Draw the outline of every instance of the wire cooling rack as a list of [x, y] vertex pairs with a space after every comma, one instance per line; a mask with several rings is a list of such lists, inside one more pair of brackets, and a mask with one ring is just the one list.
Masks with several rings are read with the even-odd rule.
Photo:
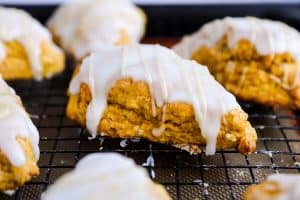
[[[257, 151], [249, 156], [244, 156], [233, 150], [229, 150], [218, 152], [213, 156], [207, 156], [203, 154], [196, 156], [192, 156], [187, 153], [169, 146], [157, 144], [141, 140], [124, 140], [105, 138], [100, 138], [92, 140], [88, 139], [88, 134], [86, 130], [68, 120], [65, 115], [65, 109], [67, 101], [66, 93], [72, 70], [72, 63], [64, 74], [53, 79], [41, 82], [29, 81], [19, 81], [9, 83], [21, 97], [27, 110], [30, 114], [40, 133], [40, 144], [41, 156], [39, 162], [41, 173], [39, 177], [35, 178], [17, 191], [12, 197], [0, 193], [0, 199], [5, 200], [9, 199], [28, 200], [40, 199], [41, 194], [49, 184], [53, 183], [55, 179], [73, 168], [77, 161], [84, 156], [93, 152], [117, 152], [132, 158], [140, 165], [144, 166], [149, 171], [149, 175], [156, 181], [163, 184], [175, 200], [190, 200], [211, 199], [215, 200], [234, 199], [240, 199], [243, 192], [247, 186], [260, 182], [268, 175], [274, 173], [300, 173], [300, 113], [287, 110], [278, 110], [241, 102], [242, 107], [249, 115], [250, 121], [257, 131], [258, 135]], [[172, 40], [158, 38], [150, 41], [157, 41], [169, 45]], [[149, 161], [154, 158], [154, 163]]]

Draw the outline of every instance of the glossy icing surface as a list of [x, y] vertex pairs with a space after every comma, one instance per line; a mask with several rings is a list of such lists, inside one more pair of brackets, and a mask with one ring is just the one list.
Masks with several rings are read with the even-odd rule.
[[0, 149], [7, 157], [10, 162], [15, 166], [21, 166], [26, 161], [26, 157], [23, 150], [21, 146], [17, 140], [17, 136], [25, 139], [29, 139], [37, 161], [39, 158], [39, 146], [38, 148], [39, 140], [39, 135], [37, 130], [26, 112], [22, 106], [20, 98], [15, 94], [14, 90], [7, 85], [4, 80], [0, 76], [0, 131], [1, 129], [0, 138]]
[[[300, 83], [300, 55], [299, 51], [300, 43], [300, 35], [297, 30], [281, 22], [251, 17], [237, 18], [227, 17], [223, 19], [218, 19], [208, 23], [201, 27], [199, 30], [192, 34], [184, 37], [178, 44], [173, 47], [174, 51], [185, 58], [191, 58], [192, 54], [200, 48], [204, 46], [213, 47], [222, 37], [226, 35], [228, 40], [228, 46], [232, 48], [241, 40], [245, 39], [254, 45], [259, 54], [264, 55], [273, 55], [277, 53], [290, 53], [299, 65], [295, 71], [293, 81], [288, 84], [288, 78], [291, 73], [289, 64], [283, 64], [284, 77], [281, 79], [270, 73], [270, 77], [284, 88], [288, 90], [294, 89]], [[234, 74], [235, 66], [232, 64], [229, 70]], [[245, 70], [242, 78], [248, 75]], [[244, 82], [241, 78], [240, 85]]]
[[[115, 47], [102, 49], [84, 59], [79, 72], [71, 81], [69, 89], [69, 93], [75, 95], [79, 93], [81, 83], [86, 83], [89, 87], [92, 95], [92, 99], [87, 109], [86, 118], [86, 124], [89, 131], [95, 138], [97, 134], [97, 128], [103, 113], [107, 105], [107, 95], [109, 90], [117, 80], [128, 77], [130, 77], [137, 81], [143, 81], [147, 83], [152, 97], [152, 114], [156, 117], [156, 106], [163, 107], [165, 103], [180, 102], [190, 103], [194, 107], [195, 116], [201, 130], [201, 134], [207, 141], [206, 154], [214, 154], [216, 149], [216, 140], [220, 129], [222, 116], [232, 110], [239, 107], [233, 95], [225, 90], [210, 74], [206, 67], [189, 60], [182, 59], [172, 51], [164, 47], [157, 45], [131, 45], [133, 46]], [[153, 130], [154, 135], [159, 136], [164, 129], [162, 126], [160, 130]]]
[[5, 43], [11, 41], [18, 41], [25, 49], [29, 60], [33, 75], [36, 80], [42, 80], [42, 75], [43, 69], [40, 58], [41, 54], [41, 43], [44, 41], [48, 43], [57, 50], [60, 50], [52, 43], [51, 36], [47, 29], [43, 27], [40, 23], [25, 12], [21, 10], [12, 8], [8, 8], [0, 7], [0, 17], [1, 21], [0, 26], [0, 63], [6, 56], [6, 50]]
[[48, 25], [55, 33], [59, 37], [64, 49], [74, 54], [77, 59], [81, 59], [88, 54], [104, 46], [111, 45], [115, 45], [121, 37], [122, 32], [126, 32], [130, 36], [131, 42], [138, 42], [143, 35], [145, 27], [145, 17], [141, 10], [136, 7], [128, 0], [90, 0], [80, 1], [71, 1], [60, 7], [55, 13], [48, 23]]
[[86, 199], [93, 200], [103, 199], [116, 200], [124, 200], [128, 199], [135, 200], [142, 200], [140, 199], [150, 200], [169, 199], [167, 194], [162, 190], [158, 190], [143, 168], [138, 166], [130, 159], [115, 153], [94, 153], [83, 158], [77, 165], [75, 169], [59, 178], [42, 196], [42, 200], [63, 200], [67, 199], [78, 200]]
[[275, 53], [281, 53], [288, 52], [300, 63], [299, 45], [300, 47], [300, 36], [297, 30], [281, 22], [264, 19], [261, 19], [253, 17], [246, 17], [242, 18], [236, 17], [227, 17], [223, 19], [217, 19], [202, 26], [199, 30], [192, 34], [184, 37], [181, 42], [174, 46], [174, 50], [180, 55], [186, 58], [190, 58], [192, 54], [202, 46], [206, 46], [211, 47], [217, 43], [225, 34], [228, 39], [228, 43], [229, 47], [234, 47], [235, 44], [242, 39], [245, 39], [251, 42], [256, 48], [261, 55], [271, 55]]

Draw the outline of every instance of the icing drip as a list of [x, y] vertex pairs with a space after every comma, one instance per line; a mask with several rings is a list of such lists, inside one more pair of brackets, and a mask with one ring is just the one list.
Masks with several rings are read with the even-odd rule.
[[75, 200], [90, 199], [88, 200], [105, 199], [118, 200], [127, 199], [138, 200], [143, 199], [148, 200], [163, 199], [164, 195], [158, 193], [147, 174], [145, 169], [136, 165], [132, 160], [115, 153], [94, 153], [83, 158], [77, 165], [75, 169], [59, 178], [56, 183], [49, 187], [47, 191], [42, 196], [42, 200], [61, 200], [70, 199]]
[[163, 124], [166, 120], [166, 112], [167, 106], [165, 105], [167, 104], [163, 105], [162, 110], [162, 122]]
[[[209, 73], [207, 68], [193, 61], [182, 59], [170, 50], [158, 45], [133, 45], [124, 47], [113, 47], [102, 49], [83, 60], [79, 73], [72, 79], [69, 89], [70, 94], [75, 95], [79, 93], [81, 83], [86, 83], [91, 89], [92, 99], [87, 109], [86, 118], [87, 128], [94, 138], [97, 134], [97, 128], [104, 111], [107, 105], [107, 94], [109, 90], [117, 80], [130, 77], [137, 81], [143, 81], [148, 83], [155, 104], [161, 107], [164, 103], [181, 102], [185, 102], [190, 104], [194, 107], [195, 116], [201, 130], [203, 137], [207, 140], [206, 154], [214, 154], [216, 147], [216, 139], [220, 128], [223, 115], [232, 110], [239, 107], [234, 96], [225, 90]], [[121, 58], [125, 52], [126, 59]]]
[[0, 61], [4, 60], [6, 56], [6, 50], [5, 43], [11, 41], [18, 41], [25, 49], [29, 60], [33, 75], [36, 80], [42, 80], [42, 75], [43, 69], [40, 58], [41, 52], [41, 44], [43, 41], [47, 42], [51, 45], [57, 50], [59, 50], [53, 43], [51, 40], [51, 37], [47, 29], [44, 28], [39, 22], [23, 11], [17, 9], [0, 7], [0, 18], [6, 20], [2, 20], [0, 24]]
[[[145, 71], [145, 76], [146, 80], [149, 85], [149, 87], [151, 98], [152, 115], [154, 118], [156, 115], [156, 108], [155, 101], [153, 97], [153, 82], [152, 77], [150, 73], [150, 70], [148, 66], [143, 57], [143, 49], [141, 46], [139, 52], [138, 50], [139, 55], [138, 55], [141, 59], [141, 63], [144, 67]], [[125, 67], [125, 64], [121, 64], [124, 65]]]
[[290, 174], [272, 174], [274, 175], [270, 175], [267, 179], [267, 181], [273, 181], [279, 184], [283, 191], [283, 192], [278, 195], [279, 196], [274, 197], [275, 200], [277, 199], [280, 200], [299, 200], [300, 198], [300, 175]]
[[22, 106], [19, 98], [11, 88], [5, 83], [0, 76], [0, 127], [1, 131], [0, 138], [0, 150], [5, 154], [12, 165], [17, 166], [21, 166], [26, 160], [24, 152], [21, 145], [18, 143], [17, 138], [18, 136], [22, 138], [28, 139], [31, 143], [35, 156], [36, 160], [40, 159], [39, 158], [39, 149], [38, 145], [39, 141], [39, 136], [38, 132], [36, 128], [33, 124], [28, 115]]
[[244, 82], [245, 82], [248, 70], [249, 70], [249, 67], [245, 67], [247, 68], [243, 68], [241, 78], [239, 80], [237, 88], [236, 94], [239, 94], [242, 88]]
[[136, 42], [140, 40], [144, 33], [145, 25], [145, 17], [141, 10], [136, 7], [128, 0], [90, 0], [80, 1], [71, 1], [62, 6], [57, 10], [48, 23], [48, 26], [60, 37], [63, 48], [68, 51], [74, 54], [77, 59], [81, 59], [88, 54], [104, 46], [110, 45], [114, 45], [117, 43], [121, 36], [122, 31], [129, 35], [131, 42]]
[[[271, 78], [279, 84], [284, 88], [288, 90], [292, 90], [296, 88], [300, 80], [300, 66], [297, 66], [296, 71], [294, 73], [290, 71], [290, 69], [289, 64], [283, 64], [282, 67], [284, 72], [283, 79], [281, 80], [275, 76], [273, 74]], [[291, 84], [289, 82], [289, 78], [290, 74], [292, 74], [294, 75], [293, 80]]]
[[[297, 30], [281, 22], [264, 19], [260, 19], [252, 17], [239, 18], [225, 17], [227, 18], [215, 20], [206, 24], [193, 34], [189, 36], [185, 36], [178, 44], [173, 47], [176, 53], [177, 53], [185, 58], [190, 58], [194, 52], [196, 52], [201, 46], [213, 47], [225, 34], [228, 39], [228, 47], [233, 48], [241, 39], [246, 39], [254, 45], [259, 54], [264, 55], [271, 55], [283, 53], [290, 53], [296, 61], [298, 63], [300, 63], [300, 56], [299, 52], [300, 40], [300, 35]], [[274, 76], [271, 78], [278, 81], [277, 82], [287, 89], [293, 89], [299, 82], [300, 66], [298, 66], [295, 75], [293, 83], [290, 85]], [[284, 75], [288, 77], [288, 70], [284, 67]]]

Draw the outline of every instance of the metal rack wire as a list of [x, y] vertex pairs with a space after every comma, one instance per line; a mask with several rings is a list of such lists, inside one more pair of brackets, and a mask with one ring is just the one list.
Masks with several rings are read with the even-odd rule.
[[[242, 107], [249, 115], [250, 121], [257, 131], [259, 137], [256, 152], [249, 156], [242, 155], [233, 150], [218, 152], [213, 156], [198, 155], [192, 156], [185, 152], [165, 145], [161, 145], [141, 140], [130, 140], [126, 141], [117, 139], [101, 138], [89, 141], [86, 130], [71, 122], [65, 117], [65, 109], [67, 100], [66, 93], [72, 70], [70, 66], [64, 74], [51, 80], [41, 82], [29, 81], [19, 81], [10, 83], [21, 97], [27, 110], [40, 131], [40, 142], [41, 156], [39, 162], [41, 173], [39, 177], [35, 178], [17, 191], [12, 197], [0, 193], [0, 200], [15, 199], [29, 200], [39, 199], [41, 194], [49, 184], [53, 183], [57, 177], [72, 169], [78, 160], [87, 154], [93, 152], [118, 152], [132, 158], [140, 165], [146, 167], [154, 180], [164, 185], [175, 200], [223, 199], [239, 199], [247, 186], [260, 182], [270, 173], [300, 173], [300, 115], [289, 110], [278, 110], [241, 102]], [[154, 165], [147, 165], [147, 160], [151, 154], [154, 159]]]

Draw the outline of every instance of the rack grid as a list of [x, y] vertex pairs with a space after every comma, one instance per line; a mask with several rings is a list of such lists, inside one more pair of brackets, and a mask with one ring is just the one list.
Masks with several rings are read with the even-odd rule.
[[[245, 157], [234, 150], [219, 151], [213, 156], [200, 155], [194, 156], [175, 148], [142, 140], [125, 140], [106, 138], [100, 138], [89, 140], [87, 131], [66, 118], [65, 111], [67, 100], [66, 92], [74, 64], [69, 64], [64, 74], [53, 79], [41, 82], [29, 81], [18, 81], [9, 83], [21, 97], [26, 108], [40, 132], [40, 144], [41, 156], [39, 162], [41, 172], [40, 176], [35, 178], [14, 193], [12, 197], [0, 193], [0, 200], [7, 200], [13, 199], [28, 200], [40, 199], [41, 194], [49, 184], [53, 183], [57, 177], [72, 169], [79, 159], [92, 152], [117, 152], [134, 159], [140, 165], [144, 166], [154, 180], [164, 185], [175, 200], [195, 200], [205, 199], [209, 200], [240, 199], [243, 192], [248, 185], [259, 183], [268, 175], [274, 173], [291, 173], [300, 174], [300, 113], [289, 110], [274, 109], [244, 102], [240, 102], [243, 109], [249, 114], [249, 119], [257, 131], [258, 135], [257, 151], [251, 155]], [[158, 38], [149, 40], [169, 44], [171, 40]], [[147, 159], [152, 155], [156, 164], [151, 166], [147, 165]]]

